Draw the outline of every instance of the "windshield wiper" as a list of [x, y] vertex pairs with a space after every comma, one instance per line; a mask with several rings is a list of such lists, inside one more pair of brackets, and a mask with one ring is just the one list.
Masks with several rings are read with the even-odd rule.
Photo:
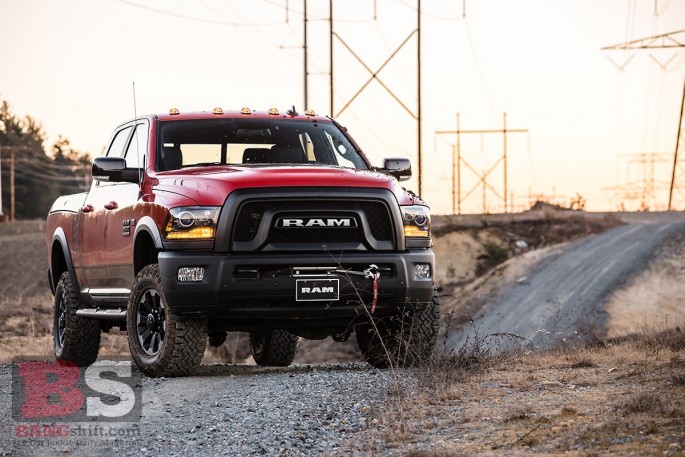
[[182, 168], [193, 167], [205, 166], [222, 165], [226, 165], [220, 162], [204, 162], [202, 163], [196, 163], [184, 165], [183, 164]]

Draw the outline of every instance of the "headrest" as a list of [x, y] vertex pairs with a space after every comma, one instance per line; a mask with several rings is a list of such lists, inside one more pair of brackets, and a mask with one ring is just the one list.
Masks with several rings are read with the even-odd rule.
[[302, 163], [306, 162], [305, 156], [301, 146], [279, 145], [275, 145], [271, 147], [270, 160], [274, 163]]
[[181, 150], [179, 146], [173, 146], [169, 147], [165, 146], [162, 150], [162, 159], [161, 163], [162, 167], [159, 167], [163, 170], [173, 170], [181, 168], [183, 164], [183, 159]]
[[261, 148], [248, 148], [244, 150], [242, 162], [244, 164], [263, 164], [269, 162], [269, 149]]

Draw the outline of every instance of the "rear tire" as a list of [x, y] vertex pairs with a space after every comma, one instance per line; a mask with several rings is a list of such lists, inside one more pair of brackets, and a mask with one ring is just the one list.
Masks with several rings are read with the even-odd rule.
[[158, 264], [153, 264], [145, 267], [138, 273], [129, 299], [127, 311], [127, 334], [130, 351], [135, 362], [142, 372], [151, 377], [187, 375], [201, 363], [207, 340], [207, 320], [177, 316], [168, 307], [161, 288], [161, 278]]
[[269, 331], [255, 332], [250, 332], [250, 345], [252, 354], [255, 361], [259, 366], [278, 366], [283, 367], [288, 366], [293, 362], [297, 349], [299, 341], [299, 337], [281, 329], [274, 329]]
[[82, 303], [78, 296], [68, 272], [64, 272], [60, 277], [55, 290], [53, 321], [53, 339], [55, 356], [57, 360], [71, 362], [79, 366], [87, 366], [91, 364], [97, 359], [100, 343], [100, 325], [99, 321], [80, 317], [76, 315], [76, 311], [81, 308]]

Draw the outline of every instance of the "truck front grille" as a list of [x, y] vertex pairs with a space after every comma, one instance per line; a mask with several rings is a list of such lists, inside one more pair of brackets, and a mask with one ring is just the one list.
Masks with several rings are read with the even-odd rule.
[[[394, 243], [394, 230], [390, 211], [385, 202], [370, 200], [289, 200], [248, 201], [242, 204], [238, 211], [233, 233], [233, 241], [241, 243], [253, 243], [260, 233], [267, 233], [266, 237], [260, 245], [271, 245], [298, 244], [304, 246], [308, 244], [334, 244], [347, 243], [370, 246], [378, 242]], [[333, 217], [341, 216], [352, 217], [356, 220], [356, 227], [347, 228], [333, 227], [324, 228], [312, 227], [293, 229], [276, 228], [275, 220], [282, 217], [296, 217], [304, 215], [316, 217], [320, 216]], [[368, 227], [369, 237], [365, 233], [364, 226]]]

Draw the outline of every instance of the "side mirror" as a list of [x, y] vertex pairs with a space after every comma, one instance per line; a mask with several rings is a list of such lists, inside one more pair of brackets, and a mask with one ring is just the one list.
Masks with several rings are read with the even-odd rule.
[[120, 157], [99, 157], [94, 159], [92, 167], [92, 174], [93, 178], [100, 181], [119, 182], [125, 182], [138, 183], [141, 169], [137, 168], [127, 168], [125, 159]]
[[383, 168], [377, 170], [383, 173], [388, 174], [394, 177], [399, 181], [404, 181], [410, 179], [412, 175], [411, 164], [410, 160], [405, 158], [385, 158], [383, 164]]

